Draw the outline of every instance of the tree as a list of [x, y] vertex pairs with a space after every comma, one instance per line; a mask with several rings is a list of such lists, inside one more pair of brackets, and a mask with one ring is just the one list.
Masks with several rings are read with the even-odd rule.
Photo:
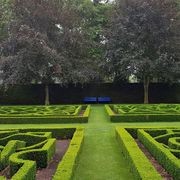
[[82, 30], [81, 26], [82, 24], [80, 16], [71, 1], [55, 0], [13, 0], [12, 10], [13, 18], [11, 21], [10, 26], [9, 38], [5, 41], [1, 43], [1, 50], [0, 69], [3, 73], [1, 74], [4, 85], [27, 84], [34, 82], [42, 83], [45, 84], [45, 90], [46, 94], [45, 99], [45, 104], [49, 105], [49, 89], [48, 87], [49, 83], [58, 82], [62, 84], [70, 82], [76, 83], [80, 81], [84, 82], [89, 80], [95, 78], [96, 74], [92, 68], [88, 53], [88, 40], [86, 35]]
[[91, 45], [89, 49], [90, 58], [94, 60], [96, 64], [95, 66], [96, 68], [95, 70], [97, 71], [100, 77], [99, 81], [103, 81], [105, 76], [105, 72], [103, 71], [102, 66], [103, 61], [105, 52], [105, 44], [104, 29], [106, 26], [108, 22], [108, 17], [111, 12], [112, 6], [108, 1], [97, 1], [85, 0], [81, 0], [81, 2], [79, 2], [78, 9], [82, 19], [84, 23], [83, 24], [83, 30], [88, 36], [89, 42]]
[[172, 80], [175, 73], [179, 72], [179, 62], [180, 58], [178, 54], [179, 50], [179, 46], [174, 45], [179, 43], [179, 33], [178, 29], [180, 29], [179, 16], [179, 11], [177, 3], [173, 0], [125, 0], [123, 1], [116, 1], [113, 15], [112, 16], [107, 33], [107, 50], [106, 63], [111, 67], [110, 70], [113, 74], [118, 74], [123, 77], [127, 78], [132, 74], [137, 76], [144, 84], [144, 103], [148, 103], [148, 95], [149, 83], [156, 77], [160, 79]]
[[7, 26], [9, 19], [10, 21], [11, 13], [10, 7], [11, 5], [11, 1], [9, 0], [1, 0], [0, 3], [0, 41], [1, 41], [6, 38], [8, 33], [7, 34], [8, 30], [7, 27], [9, 26]]

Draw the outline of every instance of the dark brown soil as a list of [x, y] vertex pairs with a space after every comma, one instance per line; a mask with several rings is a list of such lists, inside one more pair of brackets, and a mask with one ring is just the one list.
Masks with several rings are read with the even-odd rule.
[[9, 166], [2, 171], [0, 171], [0, 176], [4, 176], [8, 179], [9, 179], [9, 175], [10, 167]]
[[79, 114], [79, 116], [83, 116], [84, 112], [85, 112], [85, 110], [81, 110]]
[[136, 141], [139, 147], [149, 160], [152, 164], [162, 177], [164, 180], [173, 180], [173, 177], [169, 174], [168, 173], [158, 162], [150, 153], [141, 142], [137, 139], [136, 140]]
[[67, 150], [70, 143], [70, 140], [57, 140], [56, 143], [56, 152], [52, 160], [46, 168], [37, 170], [36, 179], [37, 180], [51, 180], [56, 171], [58, 165]]

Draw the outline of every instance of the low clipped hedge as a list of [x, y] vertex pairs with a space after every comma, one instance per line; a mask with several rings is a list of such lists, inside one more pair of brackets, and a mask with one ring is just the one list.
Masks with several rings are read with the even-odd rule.
[[139, 148], [137, 144], [134, 140], [132, 136], [123, 128], [116, 128], [116, 137], [120, 145], [122, 151], [125, 157], [126, 158], [132, 172], [133, 172], [134, 178], [134, 179], [143, 180], [155, 180], [162, 179], [160, 175], [146, 157], [143, 153]]
[[54, 105], [46, 106], [38, 105], [40, 106], [34, 105], [30, 105], [32, 106], [23, 105], [25, 106], [0, 106], [0, 117], [34, 117], [51, 116], [56, 116], [57, 113], [59, 117], [60, 116], [77, 116], [83, 107], [82, 105]]
[[10, 140], [4, 148], [3, 149], [1, 153], [0, 151], [0, 171], [7, 167], [9, 163], [9, 159], [10, 155], [11, 155], [16, 152], [16, 150], [20, 147], [26, 146], [24, 145], [26, 144], [22, 141], [15, 140], [11, 140], [11, 142]]
[[74, 134], [68, 149], [62, 160], [58, 166], [58, 167], [54, 176], [53, 175], [53, 180], [68, 180], [72, 179], [74, 170], [76, 165], [76, 161], [78, 160], [78, 156], [80, 152], [82, 145], [84, 137], [84, 129], [78, 128]]
[[[113, 105], [105, 105], [105, 108], [107, 115], [108, 113], [109, 119], [112, 122], [173, 122], [180, 121], [180, 113], [168, 113], [168, 112], [163, 114], [159, 114], [153, 113], [154, 112], [148, 114], [138, 113], [133, 113], [135, 114], [128, 112], [130, 113], [120, 113], [120, 111], [118, 111], [114, 110]], [[135, 104], [134, 106], [136, 106]], [[148, 106], [147, 104], [146, 106]]]
[[[84, 129], [80, 128], [67, 128], [61, 127], [59, 128], [36, 128], [16, 129], [12, 129], [0, 130], [0, 132], [6, 133], [12, 131], [16, 133], [32, 135], [37, 136], [35, 135], [40, 135], [47, 138], [47, 140], [25, 148], [25, 152], [23, 149], [23, 145], [17, 147], [17, 151], [18, 150], [22, 149], [23, 151], [12, 154], [9, 159], [10, 169], [10, 173], [12, 176], [11, 180], [35, 180], [36, 176], [36, 169], [39, 167], [43, 168], [47, 166], [47, 164], [52, 158], [55, 152], [55, 139], [52, 139], [51, 137], [59, 139], [72, 138], [71, 142], [67, 151], [62, 160], [58, 166], [57, 171], [53, 178], [60, 180], [69, 180], [73, 176], [73, 172], [75, 168], [76, 162], [78, 158], [83, 140], [84, 136]], [[30, 149], [34, 146], [35, 147], [43, 147], [40, 149]], [[0, 175], [0, 180], [6, 179]], [[7, 135], [11, 136], [14, 134], [10, 133]], [[52, 134], [50, 134], [46, 131], [51, 131]]]
[[[79, 108], [77, 108], [75, 115], [69, 115], [63, 116], [56, 114], [55, 114], [52, 116], [32, 116], [19, 116], [21, 117], [16, 116], [12, 117], [14, 116], [8, 117], [9, 116], [0, 117], [0, 124], [41, 124], [62, 123], [86, 123], [88, 122], [88, 118], [90, 113], [90, 105], [86, 106], [85, 105], [83, 106], [79, 106]], [[85, 112], [81, 115], [79, 114], [82, 109]]]
[[[176, 157], [166, 148], [161, 144], [156, 141], [152, 136], [143, 130], [138, 130], [138, 137], [139, 139], [151, 153], [165, 169], [172, 175], [175, 180], [179, 180], [180, 176], [180, 160]], [[180, 153], [179, 149], [178, 152]]]
[[14, 180], [25, 180], [25, 178], [28, 179], [35, 179], [36, 173], [36, 167], [39, 168], [45, 168], [48, 164], [48, 163], [51, 159], [55, 153], [55, 145], [56, 139], [48, 139], [46, 144], [40, 149], [28, 150], [12, 154], [9, 159], [10, 169], [10, 173], [12, 177], [11, 179]]
[[15, 134], [19, 132], [18, 130], [1, 130], [0, 128], [0, 139], [11, 135]]
[[35, 135], [26, 133], [17, 133], [19, 134], [14, 134], [0, 139], [0, 143], [1, 145], [5, 145], [11, 140], [13, 140], [26, 141], [26, 145], [28, 146], [32, 146], [33, 145], [41, 142], [47, 139], [47, 137], [46, 136], [42, 136], [40, 137], [39, 135]]
[[[52, 134], [52, 138], [61, 139], [70, 139], [72, 138], [74, 133], [76, 130], [76, 128], [74, 127], [59, 127], [51, 128], [47, 127], [39, 128], [35, 127], [33, 128], [30, 127], [26, 128], [22, 128], [18, 129], [20, 128], [15, 129], [11, 128], [13, 129], [6, 129], [6, 131], [12, 131], [10, 130], [22, 133], [26, 133], [29, 132], [37, 134], [37, 132], [51, 132]], [[4, 129], [0, 129], [0, 133], [2, 131], [4, 131]]]

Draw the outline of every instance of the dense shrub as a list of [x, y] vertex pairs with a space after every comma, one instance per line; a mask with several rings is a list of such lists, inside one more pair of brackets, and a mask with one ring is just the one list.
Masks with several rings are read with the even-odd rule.
[[[180, 162], [178, 158], [174, 156], [168, 148], [163, 146], [162, 144], [157, 141], [149, 134], [143, 130], [141, 129], [142, 130], [138, 130], [138, 137], [139, 139], [151, 153], [165, 169], [172, 175], [174, 179], [179, 179], [180, 175]], [[180, 150], [178, 150], [179, 152], [180, 155]]]
[[[7, 132], [11, 129], [3, 130], [0, 129], [0, 132], [6, 132], [7, 137], [3, 136], [0, 140], [5, 139], [5, 140], [10, 139], [7, 141], [6, 148], [2, 145], [2, 149], [5, 149], [8, 154], [7, 146], [13, 142], [18, 142], [17, 148], [13, 148], [13, 152], [8, 155], [9, 158], [6, 158], [6, 164], [3, 166], [6, 167], [9, 161], [10, 169], [10, 173], [12, 176], [11, 180], [35, 180], [36, 172], [36, 168], [45, 168], [50, 160], [51, 160], [55, 153], [55, 139], [52, 139], [52, 137], [59, 139], [72, 138], [72, 139], [67, 152], [59, 165], [55, 177], [68, 179], [68, 177], [72, 177], [75, 166], [75, 162], [77, 161], [80, 150], [83, 140], [84, 129], [78, 128], [66, 128], [60, 127], [62, 128], [32, 128], [12, 130], [16, 134], [9, 133], [8, 135]], [[14, 140], [9, 140], [17, 138], [22, 139], [22, 134], [29, 138], [24, 138], [24, 141]], [[37, 139], [32, 144], [32, 140], [28, 140], [33, 137]], [[0, 176], [0, 180], [5, 178]], [[68, 169], [68, 173], [64, 172]], [[58, 174], [60, 171], [60, 177]], [[39, 141], [41, 137], [41, 141]], [[17, 135], [20, 134], [20, 136]], [[42, 139], [45, 138], [45, 140]], [[25, 142], [28, 141], [28, 143]]]
[[180, 105], [178, 104], [164, 104], [156, 105], [158, 104], [148, 105], [137, 105], [139, 104], [134, 105], [130, 104], [131, 105], [105, 105], [105, 108], [110, 120], [113, 122], [166, 122], [179, 121], [180, 119]]
[[[8, 113], [2, 114], [0, 112], [0, 124], [41, 124], [46, 123], [44, 124], [59, 123], [87, 123], [90, 111], [90, 105], [88, 106], [84, 106], [79, 105], [75, 106], [72, 107], [74, 107], [72, 111], [70, 106], [67, 111], [66, 105], [61, 107], [60, 105], [60, 110], [56, 110], [59, 106], [50, 106], [48, 110], [46, 108], [41, 114], [42, 109], [39, 113], [35, 112], [40, 110], [39, 109], [42, 107], [43, 108], [44, 106], [22, 106], [23, 110], [21, 113], [19, 111], [15, 110], [13, 111], [13, 109], [16, 109], [16, 106], [8, 106], [6, 107], [12, 109], [12, 111], [9, 115]], [[84, 114], [80, 115], [80, 111], [83, 110], [84, 110]], [[26, 113], [26, 108], [28, 108], [28, 110]], [[62, 108], [65, 107], [65, 109]], [[31, 113], [29, 112], [32, 111]]]
[[84, 130], [82, 129], [77, 129], [73, 136], [73, 137], [69, 146], [68, 150], [60, 163], [53, 178], [53, 180], [69, 180], [73, 177], [73, 173], [77, 159], [81, 149], [84, 137]]
[[133, 173], [135, 179], [144, 180], [152, 180], [157, 179], [155, 180], [162, 179], [160, 175], [154, 168], [146, 157], [143, 153], [139, 148], [137, 144], [131, 135], [123, 128], [116, 128], [116, 137], [120, 145], [121, 149], [122, 152], [127, 160], [127, 161], [130, 166], [131, 170]]

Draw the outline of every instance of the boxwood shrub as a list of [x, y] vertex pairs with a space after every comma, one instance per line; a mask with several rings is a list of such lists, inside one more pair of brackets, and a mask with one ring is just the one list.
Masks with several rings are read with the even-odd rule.
[[[129, 110], [128, 112], [121, 111], [121, 109], [117, 109], [117, 106], [115, 105], [105, 105], [105, 109], [109, 117], [110, 121], [115, 122], [165, 122], [180, 121], [180, 105], [176, 104], [172, 104], [174, 105], [173, 107], [175, 110], [175, 112], [170, 112], [170, 108], [168, 104], [166, 105], [167, 107], [167, 113], [164, 109], [163, 113], [161, 113], [161, 109], [158, 110], [158, 107], [160, 107], [163, 105], [154, 104], [152, 105], [142, 105], [141, 106], [148, 109], [148, 106], [150, 107], [152, 106], [157, 107], [156, 109], [156, 111], [154, 111], [150, 109], [149, 112], [143, 112], [143, 110], [138, 112], [139, 113], [135, 112]], [[125, 106], [133, 106], [138, 108], [140, 105], [133, 104], [135, 105], [120, 105], [125, 108], [127, 107]], [[174, 108], [177, 106], [178, 109]], [[159, 110], [159, 114], [158, 112]]]
[[[20, 180], [25, 180], [24, 177], [24, 176], [28, 179], [35, 179], [36, 171], [36, 167], [39, 168], [45, 168], [48, 164], [48, 163], [51, 159], [55, 153], [55, 143], [56, 139], [48, 139], [46, 144], [40, 149], [29, 150], [16, 153], [12, 154], [9, 159], [10, 169], [10, 175], [11, 175], [13, 180], [17, 178], [16, 177]], [[26, 173], [26, 175], [23, 174]]]
[[133, 137], [123, 128], [116, 128], [116, 137], [119, 143], [121, 148], [120, 148], [125, 157], [126, 158], [129, 165], [134, 176], [134, 179], [143, 180], [155, 180], [162, 179], [160, 175], [146, 157], [143, 153], [139, 148]]
[[[61, 127], [59, 128], [36, 128], [12, 129], [0, 130], [1, 131], [10, 131], [19, 132], [20, 136], [22, 134], [30, 135], [34, 137], [38, 136], [42, 137], [46, 137], [46, 140], [40, 142], [36, 141], [37, 144], [29, 143], [30, 146], [24, 147], [25, 144], [18, 146], [17, 148], [20, 152], [13, 153], [9, 159], [11, 179], [14, 180], [35, 180], [36, 176], [36, 168], [42, 168], [46, 167], [48, 163], [52, 158], [55, 152], [55, 139], [52, 139], [52, 137], [57, 139], [72, 138], [70, 145], [62, 160], [58, 166], [57, 171], [54, 176], [54, 179], [58, 179], [69, 180], [73, 176], [73, 172], [76, 164], [83, 140], [84, 129], [80, 128], [67, 128]], [[9, 133], [9, 136], [13, 137], [14, 134]], [[0, 180], [5, 178], [0, 175]], [[15, 141], [26, 143], [21, 141], [17, 140]], [[42, 148], [40, 149], [32, 149], [34, 148]]]
[[78, 161], [78, 156], [80, 152], [82, 145], [84, 137], [84, 129], [78, 128], [74, 134], [68, 149], [62, 160], [58, 166], [58, 167], [54, 176], [53, 175], [53, 180], [68, 180], [72, 179], [74, 170], [76, 165], [77, 159]]
[[9, 141], [3, 149], [1, 153], [0, 151], [0, 171], [4, 169], [4, 168], [8, 166], [9, 162], [9, 159], [10, 155], [11, 155], [16, 152], [16, 151], [19, 147], [23, 147], [25, 146], [25, 142], [24, 141], [12, 140], [10, 141]]
[[[158, 161], [173, 177], [176, 180], [178, 180], [180, 177], [180, 160], [172, 154], [169, 150], [170, 149], [165, 148], [162, 144], [158, 142], [149, 134], [143, 130], [138, 130], [138, 137], [139, 139], [145, 146], [150, 152]], [[180, 154], [180, 150], [178, 150], [179, 152]]]
[[[90, 105], [85, 105], [83, 106], [79, 106], [79, 108], [77, 108], [75, 113], [70, 115], [58, 115], [58, 113], [51, 115], [42, 115], [40, 116], [35, 114], [31, 115], [12, 116], [4, 115], [5, 116], [0, 116], [0, 124], [44, 124], [61, 123], [87, 123], [90, 111]], [[84, 113], [81, 115], [79, 114], [81, 110], [84, 110]]]

